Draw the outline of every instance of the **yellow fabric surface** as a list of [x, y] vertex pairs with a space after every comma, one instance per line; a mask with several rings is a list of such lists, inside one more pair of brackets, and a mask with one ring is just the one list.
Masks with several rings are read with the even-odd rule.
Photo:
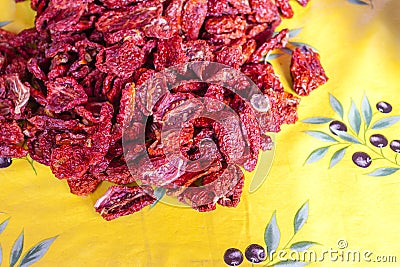
[[[307, 222], [294, 238], [292, 242], [311, 241], [321, 244], [312, 248], [317, 252], [338, 248], [337, 242], [342, 239], [348, 241], [348, 250], [372, 251], [374, 255], [397, 256], [397, 263], [359, 262], [334, 262], [327, 260], [310, 264], [313, 266], [400, 266], [400, 208], [400, 172], [384, 177], [375, 177], [364, 175], [377, 168], [386, 166], [384, 161], [374, 161], [370, 169], [362, 169], [355, 166], [350, 158], [354, 151], [367, 151], [353, 145], [338, 165], [329, 170], [329, 162], [334, 150], [330, 150], [325, 158], [313, 164], [304, 164], [309, 154], [314, 150], [327, 144], [303, 133], [308, 130], [329, 132], [327, 124], [315, 125], [300, 123], [285, 126], [276, 136], [276, 153], [272, 168], [264, 184], [255, 193], [248, 193], [250, 179], [246, 180], [243, 196], [237, 209], [219, 207], [214, 212], [200, 213], [191, 209], [174, 207], [159, 202], [153, 209], [146, 208], [140, 212], [107, 223], [93, 210], [93, 205], [106, 189], [105, 184], [90, 196], [83, 198], [70, 194], [66, 182], [57, 180], [48, 168], [34, 162], [38, 175], [34, 174], [27, 161], [15, 160], [11, 168], [0, 170], [0, 213], [0, 222], [11, 216], [9, 224], [0, 237], [0, 242], [3, 249], [3, 266], [7, 266], [11, 248], [23, 228], [25, 233], [24, 252], [41, 240], [58, 235], [48, 251], [36, 266], [224, 266], [223, 255], [227, 248], [236, 247], [243, 252], [250, 243], [257, 243], [264, 246], [264, 230], [275, 210], [281, 236], [280, 249], [293, 235], [293, 218], [300, 206], [309, 200], [309, 216]], [[322, 63], [330, 79], [328, 83], [302, 99], [299, 111], [300, 120], [312, 117], [334, 117], [335, 113], [329, 106], [329, 92], [342, 102], [345, 114], [348, 114], [352, 98], [360, 109], [363, 95], [367, 94], [375, 113], [375, 103], [384, 100], [391, 103], [394, 108], [390, 116], [400, 115], [400, 0], [380, 0], [374, 2], [374, 8], [352, 4], [344, 0], [312, 0], [305, 9], [293, 2], [295, 17], [285, 21], [281, 27], [304, 28], [293, 40], [307, 43], [319, 50]], [[34, 14], [27, 3], [14, 4], [12, 0], [0, 0], [0, 21], [12, 20], [6, 29], [16, 31], [33, 25]], [[291, 90], [288, 68], [290, 57], [284, 56], [272, 62], [287, 90]], [[400, 139], [400, 122], [389, 128], [370, 132], [384, 134], [389, 140]], [[385, 155], [394, 159], [394, 152], [386, 148]], [[378, 113], [375, 121], [387, 115]], [[241, 266], [252, 266], [245, 259]]]

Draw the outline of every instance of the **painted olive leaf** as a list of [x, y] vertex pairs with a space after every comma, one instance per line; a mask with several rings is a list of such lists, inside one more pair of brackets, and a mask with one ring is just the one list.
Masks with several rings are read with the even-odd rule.
[[317, 245], [318, 245], [318, 243], [310, 241], [302, 241], [294, 243], [290, 246], [290, 248], [291, 250], [299, 252], [303, 252], [307, 250], [311, 247]]
[[0, 22], [0, 28], [1, 28], [11, 23], [11, 21], [4, 21]]
[[324, 117], [314, 117], [312, 118], [308, 118], [301, 121], [301, 122], [309, 124], [323, 124], [328, 123], [332, 121], [333, 121], [333, 119]]
[[293, 54], [293, 50], [289, 49], [291, 48], [284, 47], [279, 49], [281, 50], [281, 51], [289, 55], [292, 55]]
[[302, 30], [302, 28], [295, 28], [297, 29], [293, 29], [288, 32], [289, 38], [290, 39], [296, 37]]
[[330, 98], [330, 104], [332, 108], [342, 119], [344, 118], [344, 114], [343, 107], [339, 100], [331, 94], [329, 94]]
[[365, 94], [362, 101], [362, 112], [365, 123], [368, 129], [369, 125], [370, 126], [372, 118], [372, 110], [370, 102], [366, 94]]
[[380, 177], [384, 176], [388, 176], [393, 174], [400, 170], [400, 168], [380, 168], [366, 175], [371, 176]]
[[302, 205], [302, 206], [297, 212], [294, 218], [294, 232], [296, 233], [303, 227], [306, 222], [308, 218], [309, 212], [309, 207], [308, 200], [307, 202]]
[[42, 241], [37, 244], [30, 249], [22, 258], [21, 262], [18, 267], [26, 267], [31, 265], [39, 260], [43, 257], [57, 237], [57, 236]]
[[23, 230], [15, 242], [11, 251], [10, 258], [10, 267], [13, 267], [16, 263], [20, 257], [22, 253], [24, 242], [24, 232]]
[[275, 53], [273, 54], [268, 54], [263, 61], [265, 62], [263, 63], [265, 63], [270, 60], [273, 60], [282, 56], [284, 55], [281, 53]]
[[399, 121], [400, 121], [400, 116], [395, 116], [391, 117], [385, 118], [379, 120], [373, 124], [372, 129], [376, 130], [381, 129], [387, 128], [395, 124]]
[[297, 261], [287, 260], [289, 261], [285, 261], [279, 262], [271, 266], [282, 267], [301, 267], [306, 266], [310, 263], [306, 262]]
[[302, 42], [288, 42], [292, 45], [296, 47], [300, 47], [305, 46], [313, 50], [314, 52], [318, 52], [318, 50], [310, 45]]
[[338, 142], [337, 140], [330, 136], [330, 135], [320, 131], [305, 131], [305, 133], [319, 140], [326, 142]]
[[352, 99], [352, 102], [350, 110], [348, 116], [349, 122], [351, 127], [355, 132], [358, 135], [360, 131], [361, 123], [361, 116], [359, 111], [354, 101]]
[[315, 150], [310, 154], [306, 161], [306, 164], [310, 164], [318, 161], [324, 157], [328, 151], [329, 149], [329, 147], [323, 147]]
[[340, 138], [345, 141], [356, 144], [361, 144], [361, 142], [355, 137], [347, 133], [347, 132], [335, 130], [333, 128], [333, 130], [337, 135]]
[[360, 5], [368, 5], [370, 4], [366, 2], [361, 0], [346, 0], [350, 3]]
[[7, 219], [0, 224], [0, 234], [3, 233], [8, 224], [10, 220], [10, 218]]
[[156, 201], [150, 205], [150, 208], [152, 208], [162, 199], [166, 192], [166, 189], [162, 187], [156, 187], [154, 191], [154, 195], [156, 199]]
[[267, 255], [269, 255], [278, 248], [280, 241], [280, 232], [276, 219], [276, 212], [274, 212], [265, 230], [264, 236], [264, 240], [266, 245], [267, 253]]
[[332, 157], [330, 163], [330, 167], [328, 168], [332, 168], [336, 165], [343, 159], [345, 154], [348, 147], [344, 147], [346, 148], [343, 148], [335, 152]]

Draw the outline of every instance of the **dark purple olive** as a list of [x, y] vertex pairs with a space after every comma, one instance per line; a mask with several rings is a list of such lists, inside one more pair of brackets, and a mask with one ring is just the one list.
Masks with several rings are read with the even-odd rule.
[[400, 153], [400, 140], [393, 140], [390, 144], [390, 148], [397, 153]]
[[392, 107], [389, 103], [385, 102], [380, 102], [376, 104], [376, 106], [377, 110], [381, 112], [382, 113], [390, 113], [392, 111]]
[[347, 132], [347, 127], [343, 122], [337, 121], [332, 121], [329, 126], [331, 132], [335, 135], [338, 135], [334, 132], [336, 131]]
[[359, 167], [363, 168], [367, 168], [371, 165], [372, 161], [371, 157], [366, 153], [362, 152], [357, 152], [353, 154], [352, 159], [355, 164]]
[[248, 261], [255, 263], [259, 263], [265, 260], [266, 259], [266, 255], [265, 251], [263, 247], [257, 244], [252, 244], [248, 246], [245, 251], [245, 256]]
[[232, 266], [239, 266], [243, 261], [243, 255], [241, 251], [235, 248], [230, 248], [226, 250], [224, 254], [224, 261], [227, 265]]
[[382, 148], [387, 146], [388, 145], [388, 141], [386, 137], [380, 134], [375, 134], [370, 137], [370, 143], [376, 147]]
[[0, 168], [5, 168], [9, 167], [12, 163], [12, 159], [7, 157], [0, 157]]

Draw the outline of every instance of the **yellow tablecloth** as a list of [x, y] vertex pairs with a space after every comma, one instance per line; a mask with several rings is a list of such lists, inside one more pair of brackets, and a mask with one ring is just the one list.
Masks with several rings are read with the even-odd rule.
[[[3, 266], [8, 266], [10, 251], [22, 228], [25, 234], [23, 253], [40, 241], [49, 237], [58, 236], [45, 255], [34, 266], [224, 266], [223, 255], [227, 248], [236, 247], [243, 252], [250, 243], [264, 244], [264, 231], [275, 210], [281, 236], [280, 249], [293, 236], [293, 218], [300, 206], [308, 200], [309, 214], [307, 222], [295, 236], [292, 242], [311, 241], [321, 244], [310, 248], [321, 254], [325, 250], [372, 252], [371, 262], [365, 262], [361, 256], [361, 262], [342, 262], [340, 257], [335, 263], [326, 256], [323, 262], [312, 262], [311, 266], [400, 266], [400, 208], [400, 172], [382, 177], [364, 175], [380, 167], [397, 167], [384, 160], [374, 160], [370, 168], [362, 169], [354, 165], [351, 159], [352, 154], [357, 151], [369, 152], [373, 158], [379, 157], [365, 147], [358, 145], [351, 146], [341, 162], [329, 170], [329, 162], [335, 149], [331, 147], [323, 159], [313, 164], [303, 164], [313, 150], [332, 144], [319, 141], [303, 131], [321, 131], [330, 134], [327, 124], [308, 124], [300, 122], [294, 125], [285, 126], [277, 136], [277, 148], [274, 163], [265, 183], [255, 193], [248, 193], [249, 179], [247, 180], [241, 202], [237, 208], [218, 207], [216, 211], [208, 213], [199, 213], [194, 210], [169, 206], [161, 203], [152, 209], [146, 208], [141, 212], [109, 222], [104, 221], [93, 209], [93, 204], [104, 190], [100, 189], [94, 195], [84, 198], [70, 194], [66, 182], [55, 179], [48, 168], [35, 163], [37, 176], [26, 161], [15, 161], [10, 169], [0, 170], [0, 213], [0, 222], [12, 217], [0, 238], [3, 254]], [[352, 99], [360, 110], [364, 93], [368, 96], [374, 114], [376, 102], [388, 101], [393, 107], [391, 114], [376, 113], [372, 123], [382, 118], [400, 115], [400, 0], [374, 0], [374, 7], [353, 4], [343, 0], [312, 0], [306, 9], [293, 2], [295, 13], [294, 19], [285, 21], [282, 27], [303, 28], [295, 40], [307, 43], [318, 49], [327, 74], [330, 78], [329, 82], [302, 100], [299, 111], [300, 120], [312, 117], [339, 118], [330, 106], [329, 92], [343, 104], [346, 124], [350, 127], [347, 117]], [[0, 0], [0, 21], [12, 20], [6, 29], [17, 31], [32, 25], [34, 14], [27, 3], [14, 4], [12, 0]], [[288, 57], [284, 56], [272, 61], [289, 91]], [[400, 139], [400, 123], [382, 130], [371, 130], [368, 134], [383, 133], [389, 140]], [[397, 256], [397, 263], [378, 263], [378, 256]], [[386, 147], [383, 155], [393, 160], [396, 154]], [[245, 260], [241, 266], [252, 266]], [[385, 259], [395, 261], [393, 257]]]

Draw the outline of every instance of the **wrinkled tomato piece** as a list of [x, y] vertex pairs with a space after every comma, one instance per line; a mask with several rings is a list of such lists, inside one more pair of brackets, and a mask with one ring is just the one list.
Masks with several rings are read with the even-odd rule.
[[0, 143], [5, 142], [12, 144], [17, 144], [23, 141], [24, 140], [24, 136], [21, 129], [18, 124], [14, 121], [15, 122], [0, 122], [1, 123], [0, 132]]
[[257, 63], [261, 61], [271, 50], [279, 48], [285, 47], [287, 43], [289, 38], [288, 29], [283, 29], [275, 36], [270, 39], [257, 49], [255, 53], [253, 53], [249, 60], [250, 62]]
[[1, 143], [0, 141], [0, 157], [16, 158], [20, 158], [24, 157], [28, 154], [28, 150], [25, 149], [21, 146], [13, 144], [5, 143]]
[[100, 183], [100, 182], [102, 182], [92, 175], [88, 173], [85, 173], [81, 178], [75, 179], [76, 178], [67, 179], [67, 182], [71, 193], [80, 196], [85, 196], [95, 191], [95, 190]]
[[168, 40], [160, 40], [157, 47], [157, 51], [154, 56], [154, 64], [157, 70], [162, 70], [165, 68], [181, 64], [188, 62], [188, 58], [184, 49], [184, 48], [181, 36], [176, 35]]
[[111, 72], [115, 75], [119, 77], [125, 78], [129, 78], [144, 62], [145, 56], [142, 50], [136, 45], [136, 41], [133, 39], [128, 39], [121, 45], [117, 44], [111, 47], [107, 48], [103, 50], [98, 54], [97, 59], [96, 65], [101, 71], [106, 73]]
[[58, 78], [53, 81], [49, 81], [46, 85], [47, 85], [47, 97], [46, 97], [48, 109], [57, 113], [63, 112], [71, 109], [79, 105], [87, 102], [88, 98], [83, 88], [74, 78], [70, 77], [66, 77], [62, 78]]
[[137, 186], [133, 187], [121, 186], [111, 186], [105, 194], [98, 200], [94, 206], [96, 210], [104, 219], [108, 221], [116, 218], [134, 213], [155, 202], [156, 199], [153, 195], [153, 189], [146, 187], [145, 188]]
[[66, 179], [81, 178], [85, 174], [89, 167], [89, 163], [90, 159], [89, 149], [81, 146], [73, 145], [63, 145], [53, 149], [51, 157], [51, 164], [50, 166], [53, 173], [57, 178], [62, 179]]
[[199, 33], [202, 26], [206, 17], [207, 11], [207, 0], [191, 0], [186, 2], [183, 9], [182, 22], [182, 29], [186, 34], [189, 39], [198, 39]]
[[293, 51], [290, 69], [293, 80], [293, 88], [296, 93], [301, 96], [309, 95], [310, 92], [314, 90], [318, 87], [326, 83], [328, 79], [322, 66], [320, 62], [320, 58], [318, 53], [313, 51], [312, 49], [305, 46], [297, 48]]
[[282, 15], [282, 17], [287, 18], [292, 18], [294, 14], [294, 13], [291, 6], [289, 2], [289, 0], [276, 0], [275, 2], [279, 10]]

